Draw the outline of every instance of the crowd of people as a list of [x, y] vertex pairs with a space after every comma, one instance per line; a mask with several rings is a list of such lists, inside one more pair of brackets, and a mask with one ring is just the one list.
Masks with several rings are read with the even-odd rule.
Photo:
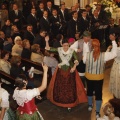
[[[79, 3], [76, 3], [70, 10], [66, 8], [65, 3], [61, 1], [60, 6], [54, 6], [51, 1], [48, 1], [46, 5], [40, 1], [38, 4], [31, 3], [29, 1], [23, 2], [22, 11], [21, 11], [16, 3], [12, 3], [12, 9], [8, 9], [5, 3], [1, 5], [1, 17], [0, 42], [0, 70], [8, 74], [15, 79], [15, 83], [16, 89], [13, 91], [8, 90], [10, 89], [0, 87], [0, 103], [2, 108], [0, 115], [0, 120], [21, 120], [25, 119], [34, 120], [45, 120], [39, 112], [36, 105], [35, 106], [34, 98], [42, 99], [40, 95], [42, 91], [44, 91], [48, 86], [46, 98], [54, 104], [68, 109], [69, 113], [72, 108], [79, 104], [88, 102], [88, 111], [92, 111], [93, 105], [93, 95], [95, 96], [96, 108], [96, 118], [100, 118], [100, 111], [102, 103], [102, 90], [104, 79], [104, 70], [106, 61], [108, 61], [115, 58], [112, 68], [110, 76], [109, 89], [115, 98], [120, 99], [120, 84], [119, 80], [120, 64], [120, 21], [118, 26], [116, 25], [113, 18], [108, 19], [106, 16], [106, 12], [102, 9], [102, 4], [96, 4], [96, 8], [93, 12], [92, 9], [89, 5], [85, 5], [85, 9], [81, 9]], [[26, 68], [22, 66], [21, 61], [22, 58], [41, 64], [43, 68], [43, 71], [35, 69], [31, 66], [31, 68]], [[41, 74], [43, 75], [43, 79], [41, 85], [36, 89], [33, 80]], [[50, 82], [47, 87], [47, 75], [48, 67], [51, 68], [52, 77]], [[106, 52], [101, 52], [101, 48], [105, 39], [106, 48], [107, 48]], [[2, 77], [0, 83], [12, 84], [5, 79], [4, 79]], [[106, 29], [100, 29], [101, 25], [106, 26]], [[9, 94], [13, 96], [11, 98], [9, 101]], [[17, 105], [13, 107], [12, 104]], [[120, 112], [120, 109], [116, 110]], [[117, 117], [120, 117], [119, 113]]]

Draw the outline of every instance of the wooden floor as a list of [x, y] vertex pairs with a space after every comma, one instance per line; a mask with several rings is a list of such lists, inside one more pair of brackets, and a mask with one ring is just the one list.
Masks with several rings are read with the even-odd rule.
[[[45, 120], [96, 120], [95, 117], [95, 106], [94, 104], [94, 108], [91, 113], [90, 111], [89, 113], [88, 109], [87, 111], [88, 105], [87, 103], [81, 104], [73, 108], [70, 113], [68, 112], [66, 108], [62, 108], [54, 105], [47, 100], [46, 100], [42, 102], [37, 104], [38, 107], [40, 112], [42, 115], [44, 119]], [[105, 72], [105, 76], [103, 88], [103, 100], [102, 105], [108, 101], [109, 99], [113, 98], [112, 94], [110, 93], [108, 89], [109, 81], [110, 72], [111, 68], [112, 62], [108, 62], [106, 68]], [[101, 111], [101, 115], [103, 115], [102, 110]]]

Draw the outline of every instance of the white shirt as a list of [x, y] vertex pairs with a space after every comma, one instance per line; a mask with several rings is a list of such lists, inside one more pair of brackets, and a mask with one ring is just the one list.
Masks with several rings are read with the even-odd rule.
[[83, 54], [86, 54], [84, 52], [87, 51], [89, 51], [89, 43], [87, 42], [88, 43], [84, 42], [83, 44]]
[[[71, 45], [70, 48], [74, 49], [76, 53], [78, 50], [78, 41], [75, 41], [77, 42], [73, 42], [75, 43]], [[85, 50], [89, 51], [89, 42], [85, 43], [87, 42], [83, 42], [83, 49], [87, 49]], [[83, 51], [83, 50], [82, 49], [82, 51]]]
[[70, 48], [74, 49], [76, 53], [78, 49], [78, 41], [75, 41], [77, 42], [73, 42], [75, 43], [71, 45]]
[[[110, 60], [116, 57], [117, 55], [117, 45], [115, 41], [112, 41], [112, 45], [113, 47], [111, 51], [112, 52], [105, 52], [104, 61], [105, 62]], [[83, 54], [84, 52], [83, 57], [83, 62], [86, 63], [87, 53], [88, 52], [90, 52], [89, 49], [84, 49]]]

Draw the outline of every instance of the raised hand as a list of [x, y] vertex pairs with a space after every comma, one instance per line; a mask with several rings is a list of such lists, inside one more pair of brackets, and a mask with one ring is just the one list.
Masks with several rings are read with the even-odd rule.
[[49, 36], [46, 36], [45, 39], [46, 42], [50, 41], [49, 40]]

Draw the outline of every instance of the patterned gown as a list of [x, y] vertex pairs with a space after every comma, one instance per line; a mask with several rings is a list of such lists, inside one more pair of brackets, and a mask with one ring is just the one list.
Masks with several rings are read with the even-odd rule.
[[70, 70], [73, 66], [75, 62], [78, 62], [76, 53], [73, 49], [69, 48], [67, 52], [64, 51], [62, 47], [58, 47], [60, 48], [50, 48], [50, 51], [53, 52], [57, 52], [59, 56], [60, 64], [59, 62], [58, 67], [54, 73], [51, 80], [48, 88], [47, 97], [52, 103], [58, 106], [65, 107], [73, 107], [81, 103], [87, 102], [87, 99], [85, 91], [83, 85], [76, 69], [75, 72], [71, 73], [70, 74]]

